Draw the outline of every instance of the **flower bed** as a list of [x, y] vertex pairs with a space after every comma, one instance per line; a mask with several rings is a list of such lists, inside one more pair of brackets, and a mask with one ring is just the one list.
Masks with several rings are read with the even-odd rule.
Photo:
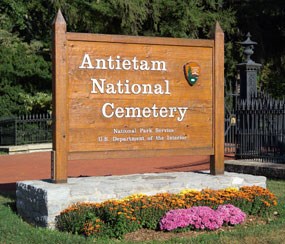
[[[91, 236], [104, 236], [120, 238], [125, 234], [143, 228], [157, 230], [161, 228], [160, 222], [168, 211], [175, 210], [183, 212], [188, 211], [192, 214], [192, 221], [196, 218], [204, 219], [207, 214], [209, 226], [203, 224], [203, 228], [211, 230], [222, 224], [232, 224], [241, 223], [243, 218], [240, 209], [247, 214], [256, 215], [263, 215], [269, 212], [273, 206], [277, 205], [276, 198], [269, 190], [256, 186], [250, 187], [241, 187], [239, 190], [234, 188], [221, 190], [212, 190], [206, 189], [201, 191], [189, 190], [185, 190], [178, 194], [163, 193], [152, 196], [140, 195], [133, 195], [124, 199], [118, 200], [111, 200], [100, 203], [79, 203], [72, 206], [62, 212], [56, 219], [56, 225], [59, 230]], [[184, 226], [200, 229], [194, 225], [190, 224]], [[200, 208], [192, 208], [196, 206], [200, 206]], [[183, 224], [178, 228], [184, 228]], [[219, 213], [219, 217], [214, 214]]]

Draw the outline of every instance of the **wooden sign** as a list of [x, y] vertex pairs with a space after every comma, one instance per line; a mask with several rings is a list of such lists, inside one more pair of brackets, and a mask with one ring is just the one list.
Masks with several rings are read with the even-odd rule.
[[60, 10], [54, 23], [53, 84], [53, 102], [55, 126], [53, 146], [54, 154], [53, 173], [52, 177], [55, 182], [67, 182], [67, 161], [75, 159], [96, 159], [164, 156], [177, 155], [212, 155], [211, 168], [211, 174], [222, 174], [224, 169], [223, 160], [224, 136], [223, 132], [224, 119], [223, 102], [224, 92], [223, 67], [224, 69], [223, 32], [217, 23], [214, 40], [199, 40], [90, 34], [74, 33], [66, 32], [66, 24]]

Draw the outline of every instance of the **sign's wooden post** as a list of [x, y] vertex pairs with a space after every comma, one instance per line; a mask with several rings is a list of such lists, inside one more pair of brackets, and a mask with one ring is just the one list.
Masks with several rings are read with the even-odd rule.
[[53, 24], [53, 127], [53, 145], [51, 173], [52, 180], [56, 183], [63, 183], [67, 182], [67, 154], [68, 132], [67, 126], [68, 122], [67, 103], [67, 77], [66, 64], [67, 60], [66, 49], [66, 23], [62, 14], [60, 10], [59, 10]]
[[215, 114], [213, 124], [214, 148], [214, 155], [211, 155], [210, 169], [210, 173], [214, 175], [220, 174], [224, 174], [224, 34], [219, 24], [220, 23], [216, 23], [214, 41], [215, 39], [214, 50], [214, 87], [213, 85], [214, 91], [214, 105], [213, 109]]

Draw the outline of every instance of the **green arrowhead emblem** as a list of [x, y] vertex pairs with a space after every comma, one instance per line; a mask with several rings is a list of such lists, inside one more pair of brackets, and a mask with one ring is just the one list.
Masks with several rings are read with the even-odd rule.
[[195, 85], [198, 80], [200, 73], [200, 67], [197, 63], [193, 62], [190, 62], [184, 65], [184, 74], [186, 79], [191, 86]]

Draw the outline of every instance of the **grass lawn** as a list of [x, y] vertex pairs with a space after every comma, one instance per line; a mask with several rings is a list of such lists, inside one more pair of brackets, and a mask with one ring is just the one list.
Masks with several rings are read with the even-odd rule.
[[[210, 232], [204, 233], [192, 238], [185, 237], [172, 239], [163, 243], [228, 243], [276, 243], [285, 243], [285, 180], [267, 180], [268, 188], [278, 197], [278, 206], [275, 208], [279, 215], [278, 218], [267, 218], [267, 225], [256, 223], [243, 226], [244, 225], [237, 226], [228, 230], [216, 232]], [[0, 243], [14, 243], [18, 244], [23, 243], [27, 244], [38, 243], [94, 243], [94, 239], [87, 239], [83, 237], [46, 229], [42, 228], [36, 228], [24, 222], [17, 214], [15, 210], [15, 196], [4, 192], [0, 192]], [[95, 243], [133, 243], [122, 240], [121, 241], [117, 240], [112, 241], [108, 240], [100, 240]], [[162, 243], [158, 241], [151, 241], [147, 243]]]

